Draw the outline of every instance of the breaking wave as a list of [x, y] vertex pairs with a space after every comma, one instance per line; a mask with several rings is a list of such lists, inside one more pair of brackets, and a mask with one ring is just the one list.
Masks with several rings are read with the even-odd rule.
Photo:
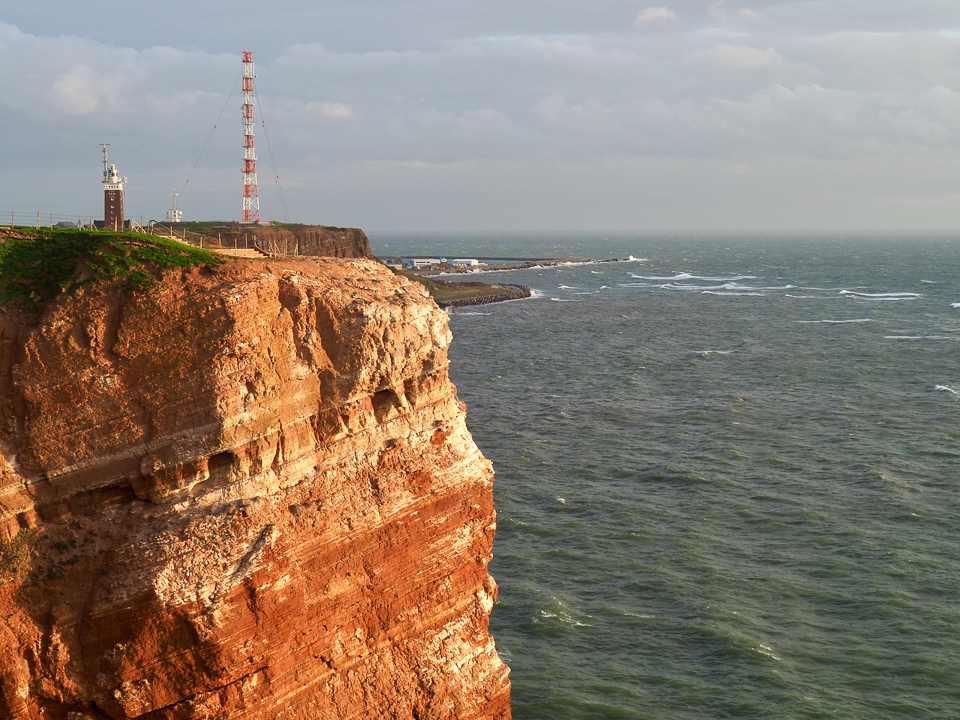
[[892, 300], [915, 299], [923, 296], [919, 293], [905, 292], [881, 293], [863, 293], [844, 289], [839, 292], [839, 295], [843, 295], [871, 299], [885, 299]]
[[873, 321], [868, 318], [861, 318], [859, 319], [833, 320], [798, 320], [797, 322], [801, 324], [835, 324], [858, 323], [865, 323]]

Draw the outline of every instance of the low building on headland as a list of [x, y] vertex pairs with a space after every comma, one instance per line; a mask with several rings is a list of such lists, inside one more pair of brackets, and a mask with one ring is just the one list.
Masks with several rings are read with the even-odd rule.
[[457, 267], [474, 267], [480, 265], [479, 260], [475, 259], [454, 259], [450, 261], [450, 265]]
[[429, 269], [437, 266], [446, 263], [446, 258], [410, 258], [406, 264], [405, 262], [406, 267], [414, 269]]

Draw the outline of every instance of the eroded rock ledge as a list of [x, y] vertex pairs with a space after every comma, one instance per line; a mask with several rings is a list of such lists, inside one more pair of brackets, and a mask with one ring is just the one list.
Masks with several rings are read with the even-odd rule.
[[510, 718], [508, 670], [497, 655], [487, 625], [497, 586], [487, 572], [495, 526], [491, 469], [465, 429], [464, 411], [447, 376], [448, 320], [419, 286], [396, 277], [371, 260], [243, 262], [168, 274], [149, 290], [133, 295], [106, 286], [59, 299], [33, 328], [0, 314], [0, 582], [0, 718], [458, 718]]

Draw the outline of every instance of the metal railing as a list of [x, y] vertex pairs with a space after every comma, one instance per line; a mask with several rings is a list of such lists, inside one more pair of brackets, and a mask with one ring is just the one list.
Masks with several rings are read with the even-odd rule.
[[24, 211], [0, 210], [0, 226], [15, 226], [40, 228], [45, 227], [51, 228], [55, 227], [92, 228], [95, 224], [92, 216], [85, 217], [80, 215], [34, 211]]
[[[95, 230], [112, 228], [97, 228], [96, 222], [92, 216], [88, 216], [36, 211], [22, 211], [0, 210], [0, 226], [7, 227], [58, 228]], [[130, 227], [117, 229], [127, 229], [137, 232], [149, 232], [144, 228], [142, 216], [139, 221], [135, 219], [126, 220]]]

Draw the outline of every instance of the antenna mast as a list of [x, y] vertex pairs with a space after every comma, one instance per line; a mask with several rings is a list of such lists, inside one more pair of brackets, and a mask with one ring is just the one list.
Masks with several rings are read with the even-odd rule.
[[173, 223], [178, 223], [182, 221], [182, 211], [177, 208], [177, 198], [179, 195], [175, 187], [171, 194], [173, 201], [172, 209], [167, 210], [167, 221]]
[[243, 60], [242, 93], [243, 97], [242, 112], [242, 118], [244, 129], [243, 204], [242, 222], [249, 223], [258, 223], [260, 219], [260, 213], [258, 193], [254, 131], [255, 118], [253, 114], [253, 107], [255, 103], [254, 74], [254, 64], [252, 58], [253, 51], [243, 51]]

